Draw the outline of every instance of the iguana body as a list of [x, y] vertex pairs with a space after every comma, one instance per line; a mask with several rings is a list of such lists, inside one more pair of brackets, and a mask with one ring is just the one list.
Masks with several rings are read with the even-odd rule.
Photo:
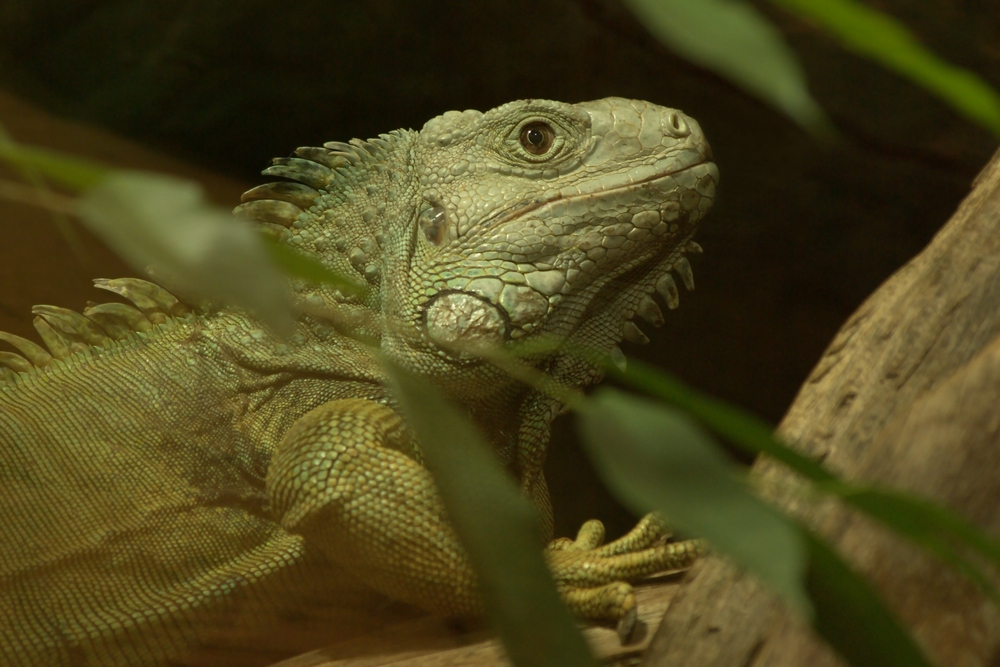
[[[254, 646], [256, 637], [246, 631], [266, 615], [315, 613], [328, 627], [327, 638], [357, 630], [386, 611], [390, 599], [456, 617], [481, 613], [473, 574], [444, 514], [418, 448], [396, 414], [374, 351], [357, 338], [375, 339], [383, 355], [428, 379], [462, 405], [492, 439], [499, 455], [539, 508], [551, 532], [551, 512], [541, 468], [551, 420], [561, 407], [554, 400], [520, 385], [474, 355], [475, 347], [552, 334], [602, 351], [614, 350], [621, 339], [643, 338], [631, 320], [638, 313], [656, 324], [663, 319], [649, 295], [657, 289], [676, 306], [672, 269], [691, 282], [684, 251], [714, 195], [717, 173], [699, 127], [676, 110], [614, 98], [577, 105], [530, 100], [480, 112], [451, 112], [429, 122], [421, 132], [400, 131], [366, 142], [303, 149], [264, 172], [296, 181], [255, 188], [238, 211], [332, 268], [369, 284], [365, 296], [346, 297], [329, 286], [293, 284], [302, 314], [293, 337], [280, 340], [238, 309], [190, 309], [153, 284], [131, 279], [97, 282], [134, 303], [92, 307], [81, 314], [38, 306], [36, 326], [49, 349], [3, 334], [24, 356], [0, 352], [0, 665], [144, 665], [224, 660], [208, 650], [224, 636], [232, 644]], [[572, 545], [560, 541], [548, 555], [569, 604], [585, 617], [614, 619], [635, 611], [626, 580], [691, 561], [694, 546], [652, 546], [658, 532], [648, 522], [626, 540], [603, 548], [593, 525]], [[530, 359], [535, 366], [576, 387], [596, 380], [598, 370], [577, 358], [550, 352]], [[272, 655], [238, 655], [236, 663], [266, 662]]]

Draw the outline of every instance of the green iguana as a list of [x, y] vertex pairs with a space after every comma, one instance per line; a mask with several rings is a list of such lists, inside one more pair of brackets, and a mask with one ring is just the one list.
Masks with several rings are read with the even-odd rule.
[[[418, 447], [397, 413], [374, 351], [357, 338], [377, 339], [381, 353], [458, 401], [491, 439], [500, 458], [534, 502], [551, 537], [551, 510], [542, 467], [551, 422], [561, 407], [556, 400], [518, 383], [471, 353], [469, 343], [509, 343], [547, 334], [621, 357], [619, 341], [648, 342], [632, 318], [663, 324], [654, 291], [673, 309], [679, 300], [671, 271], [694, 287], [686, 252], [701, 250], [690, 238], [713, 201], [718, 173], [699, 125], [680, 112], [638, 101], [613, 98], [573, 105], [539, 100], [516, 101], [486, 112], [447, 112], [416, 132], [400, 130], [374, 139], [299, 149], [263, 172], [286, 180], [251, 189], [236, 212], [274, 232], [282, 241], [370, 287], [364, 296], [348, 296], [327, 285], [292, 282], [300, 314], [292, 337], [278, 338], [240, 309], [185, 305], [160, 286], [138, 279], [97, 280], [96, 285], [130, 301], [89, 306], [82, 314], [54, 306], [36, 306], [35, 325], [47, 349], [20, 337], [0, 334], [19, 353], [0, 351], [0, 665], [68, 665], [251, 664], [273, 659], [265, 619], [318, 621], [320, 641], [363, 629], [413, 607], [459, 618], [482, 614], [474, 576], [447, 520]], [[700, 550], [698, 543], [663, 544], [655, 521], [645, 520], [624, 539], [604, 546], [600, 524], [587, 524], [576, 541], [555, 541], [546, 556], [566, 601], [581, 617], [613, 621], [635, 617], [635, 598], [627, 582], [660, 570], [687, 566]], [[600, 370], [574, 356], [551, 352], [532, 360], [533, 365], [572, 387], [598, 381]]]

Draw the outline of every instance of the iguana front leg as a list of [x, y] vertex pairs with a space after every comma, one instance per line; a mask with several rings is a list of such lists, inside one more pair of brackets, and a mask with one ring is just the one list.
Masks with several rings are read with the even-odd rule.
[[278, 447], [267, 470], [266, 487], [272, 510], [285, 530], [301, 535], [366, 584], [392, 598], [450, 616], [469, 617], [481, 614], [481, 602], [475, 588], [475, 576], [441, 503], [428, 470], [419, 463], [419, 455], [399, 416], [389, 407], [363, 398], [330, 401], [298, 419]]
[[[397, 600], [452, 617], [477, 617], [483, 612], [474, 573], [448, 519], [433, 482], [399, 416], [390, 407], [368, 400], [348, 399], [328, 402], [298, 419], [275, 451], [267, 475], [267, 490], [273, 512], [287, 531], [300, 534], [369, 586]], [[603, 529], [599, 522], [586, 523], [576, 541], [558, 540], [547, 549], [548, 560], [562, 595], [575, 613], [585, 618], [621, 621], [619, 629], [626, 634], [635, 615], [635, 598], [627, 582], [658, 571], [688, 566], [698, 554], [698, 544], [654, 545], [663, 536], [657, 524], [649, 518], [623, 538], [602, 547]]]

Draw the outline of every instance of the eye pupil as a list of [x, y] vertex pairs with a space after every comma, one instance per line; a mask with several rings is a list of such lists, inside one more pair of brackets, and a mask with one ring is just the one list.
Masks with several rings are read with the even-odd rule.
[[520, 142], [523, 148], [531, 154], [540, 156], [548, 152], [552, 145], [554, 140], [555, 134], [551, 127], [546, 123], [538, 121], [527, 124], [521, 129], [520, 136]]

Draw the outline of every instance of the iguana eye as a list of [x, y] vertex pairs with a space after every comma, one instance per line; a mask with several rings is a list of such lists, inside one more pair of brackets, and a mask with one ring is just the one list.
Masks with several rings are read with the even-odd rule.
[[539, 156], [544, 154], [549, 151], [553, 144], [555, 134], [551, 126], [546, 123], [538, 121], [527, 124], [520, 130], [520, 142], [524, 149], [533, 155]]

